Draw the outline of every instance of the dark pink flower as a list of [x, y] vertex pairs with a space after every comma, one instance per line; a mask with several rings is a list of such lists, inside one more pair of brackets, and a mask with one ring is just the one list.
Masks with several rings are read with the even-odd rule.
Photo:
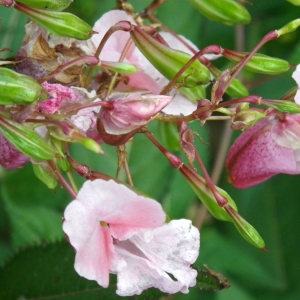
[[[109, 273], [117, 274], [118, 278], [117, 287], [117, 294], [124, 296], [139, 294], [144, 290], [151, 287], [156, 287], [167, 293], [188, 292], [188, 288], [196, 284], [195, 280], [197, 272], [189, 267], [195, 261], [199, 253], [199, 231], [187, 220], [179, 220], [165, 224], [165, 215], [159, 203], [151, 199], [138, 195], [126, 187], [111, 180], [107, 181], [98, 179], [93, 181], [87, 181], [79, 192], [76, 199], [69, 204], [65, 210], [63, 228], [68, 237], [71, 244], [76, 249], [75, 269], [79, 275], [91, 280], [96, 280], [102, 287], [109, 287]], [[175, 282], [168, 274], [172, 275], [176, 278]]]
[[0, 164], [3, 168], [8, 169], [15, 169], [22, 166], [26, 163], [30, 161], [30, 158], [22, 153], [17, 149], [1, 134], [0, 135]]
[[280, 120], [277, 116], [271, 116], [260, 121], [256, 125], [242, 133], [232, 146], [227, 157], [226, 167], [229, 174], [229, 179], [236, 188], [246, 188], [258, 184], [279, 173], [292, 174], [300, 174], [300, 114], [288, 114], [284, 116], [284, 120]]

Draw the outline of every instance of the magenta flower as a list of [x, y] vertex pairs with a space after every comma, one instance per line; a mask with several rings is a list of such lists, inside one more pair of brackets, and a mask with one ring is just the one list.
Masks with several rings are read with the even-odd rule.
[[22, 166], [26, 163], [30, 161], [30, 158], [22, 153], [17, 149], [1, 134], [0, 135], [0, 164], [3, 168], [8, 169], [15, 169]]
[[246, 188], [260, 183], [279, 173], [292, 174], [300, 174], [300, 114], [287, 114], [282, 121], [276, 116], [271, 116], [260, 121], [256, 125], [242, 133], [232, 146], [227, 157], [226, 167], [229, 174], [229, 179], [236, 188]]
[[[92, 98], [96, 98], [96, 92], [94, 91], [89, 92], [83, 88], [73, 87], [69, 88], [60, 84], [51, 84], [45, 81], [42, 85], [46, 90], [50, 97], [50, 98], [42, 102], [38, 106], [38, 110], [45, 114], [53, 114], [62, 109], [68, 108], [69, 106], [82, 103], [87, 100]], [[96, 117], [95, 113], [99, 113], [100, 107], [96, 106], [94, 107], [84, 108], [79, 110], [78, 112], [70, 117], [70, 119], [76, 127], [84, 132], [86, 132], [91, 129], [95, 128], [96, 124]], [[98, 97], [97, 99], [93, 101], [99, 101]]]
[[158, 95], [154, 95], [146, 94], [144, 95], [137, 93], [133, 94], [123, 94], [117, 95], [110, 99], [109, 104], [111, 104], [111, 107], [102, 107], [100, 111], [99, 117], [107, 133], [117, 135], [128, 133], [146, 124], [158, 113], [167, 105], [172, 101], [172, 97], [168, 96]]
[[[165, 224], [165, 215], [159, 203], [151, 199], [138, 195], [126, 187], [111, 180], [107, 181], [99, 179], [85, 182], [76, 199], [69, 204], [65, 210], [63, 228], [71, 244], [76, 249], [75, 269], [79, 275], [91, 280], [95, 280], [103, 287], [109, 287], [109, 273], [117, 274], [117, 294], [124, 296], [139, 294], [144, 290], [154, 286], [167, 293], [188, 292], [188, 288], [196, 284], [197, 272], [189, 267], [195, 261], [199, 253], [199, 231], [187, 220], [179, 220]], [[176, 282], [169, 275], [169, 273], [176, 277]]]

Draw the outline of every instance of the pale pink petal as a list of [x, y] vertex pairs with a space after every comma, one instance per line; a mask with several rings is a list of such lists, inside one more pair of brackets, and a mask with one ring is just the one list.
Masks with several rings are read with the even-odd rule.
[[172, 115], [185, 115], [183, 116], [189, 115], [194, 112], [197, 108], [197, 103], [192, 102], [186, 98], [186, 97], [181, 94], [176, 94], [171, 103], [162, 110], [164, 113]]
[[282, 147], [294, 150], [300, 149], [300, 116], [299, 114], [291, 115], [286, 115], [286, 119], [282, 122], [276, 119], [272, 120], [273, 125], [272, 130], [272, 137], [276, 143]]
[[138, 91], [143, 92], [148, 91], [152, 93], [157, 95], [159, 94], [161, 90], [161, 86], [151, 77], [147, 74], [143, 72], [139, 72], [134, 74], [123, 76], [124, 80], [120, 81], [120, 82], [117, 87], [117, 91], [124, 92], [136, 92]]
[[186, 292], [188, 291], [188, 287], [196, 285], [196, 280], [197, 272], [189, 267], [190, 265], [195, 262], [199, 255], [200, 239], [200, 235], [198, 229], [192, 225], [191, 220], [180, 219], [182, 220], [174, 220], [167, 224], [161, 227], [146, 231], [133, 236], [130, 240], [132, 242], [138, 247], [149, 260], [163, 270], [171, 274], [186, 288]]
[[131, 296], [137, 294], [137, 295], [141, 294], [143, 290], [153, 287], [157, 288], [166, 293], [177, 293], [183, 289], [183, 285], [178, 281], [173, 281], [167, 273], [160, 269], [157, 265], [142, 257], [135, 255], [121, 247], [115, 245], [115, 250], [118, 256], [124, 260], [123, 267], [117, 274], [117, 294], [121, 296]]
[[29, 157], [25, 155], [17, 149], [1, 134], [0, 135], [0, 164], [3, 168], [8, 169], [15, 169], [22, 166], [26, 163], [30, 161]]
[[[128, 21], [132, 23], [132, 24], [136, 24], [133, 18], [124, 11], [120, 10], [111, 10], [103, 15], [94, 25], [93, 30], [97, 32], [97, 34], [94, 34], [91, 39], [95, 46], [97, 48], [107, 31], [113, 26], [120, 21]], [[125, 47], [128, 40], [130, 40], [130, 33], [123, 31], [118, 31], [112, 34], [106, 43], [100, 55], [100, 60], [113, 61], [119, 61], [122, 52]], [[137, 63], [137, 58], [133, 55], [134, 43], [130, 49], [129, 53], [127, 53], [125, 61], [133, 63]]]
[[75, 248], [76, 252], [75, 264], [74, 266], [79, 275], [91, 280], [96, 280], [98, 284], [104, 287], [108, 287], [109, 281], [109, 270], [111, 262], [114, 258], [114, 254], [112, 238], [108, 227], [102, 226], [100, 225], [100, 221], [92, 211], [87, 210], [85, 206], [77, 200], [73, 200], [67, 207], [64, 213], [63, 229], [73, 247]]
[[103, 221], [109, 224], [112, 237], [119, 239], [126, 239], [135, 233], [142, 229], [155, 228], [162, 225], [165, 220], [165, 214], [160, 204], [154, 200], [138, 195], [122, 184], [119, 184], [112, 180], [108, 181], [98, 179], [93, 181], [86, 181], [80, 190], [77, 196], [77, 200], [88, 210], [95, 219]]

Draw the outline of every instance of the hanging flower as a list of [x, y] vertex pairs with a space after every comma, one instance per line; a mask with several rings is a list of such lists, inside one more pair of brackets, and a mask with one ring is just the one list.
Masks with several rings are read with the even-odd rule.
[[[199, 233], [189, 220], [178, 220], [165, 224], [165, 215], [160, 204], [154, 200], [138, 195], [126, 187], [111, 180], [107, 181], [98, 179], [93, 181], [87, 181], [79, 192], [76, 199], [69, 204], [65, 210], [63, 228], [71, 244], [76, 249], [75, 269], [79, 275], [91, 280], [95, 280], [103, 287], [109, 287], [109, 273], [117, 274], [117, 294], [124, 296], [139, 294], [144, 290], [154, 286], [167, 293], [188, 292], [188, 287], [196, 285], [197, 272], [189, 267], [195, 261], [199, 253]], [[177, 280], [172, 279], [169, 274], [173, 275]]]
[[142, 126], [146, 124], [158, 113], [167, 105], [171, 102], [172, 98], [173, 97], [161, 95], [153, 95], [147, 94], [143, 95], [138, 93], [134, 93], [132, 94], [120, 94], [110, 99], [109, 104], [111, 104], [111, 107], [102, 107], [99, 116], [104, 127], [107, 133], [116, 135], [123, 134], [127, 133]]
[[229, 173], [229, 179], [236, 188], [246, 188], [260, 183], [279, 173], [292, 174], [300, 174], [300, 114], [288, 114], [283, 116], [283, 119], [279, 119], [276, 115], [261, 120], [256, 125], [242, 133], [232, 146], [228, 154], [226, 165], [227, 170]]

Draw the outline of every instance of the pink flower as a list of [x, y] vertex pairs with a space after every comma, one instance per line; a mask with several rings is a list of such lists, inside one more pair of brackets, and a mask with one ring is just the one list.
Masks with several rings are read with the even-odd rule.
[[144, 95], [136, 93], [134, 94], [121, 94], [116, 96], [110, 100], [111, 107], [102, 107], [99, 116], [104, 127], [106, 132], [110, 134], [118, 135], [128, 133], [137, 128], [148, 123], [151, 119], [167, 105], [171, 102], [172, 98], [171, 96], [155, 95], [146, 94]]
[[298, 85], [299, 88], [295, 96], [295, 102], [298, 104], [300, 104], [300, 65], [298, 65], [295, 71], [294, 71], [292, 76]]
[[260, 183], [279, 173], [292, 174], [300, 174], [300, 115], [296, 114], [288, 114], [284, 116], [284, 120], [280, 120], [277, 116], [272, 116], [259, 121], [256, 125], [242, 133], [232, 146], [227, 157], [226, 167], [229, 173], [229, 178], [233, 185], [238, 188], [246, 188]]
[[[125, 57], [125, 61], [136, 65], [141, 71], [133, 75], [125, 76], [128, 80], [127, 84], [122, 83], [117, 86], [117, 90], [122, 92], [139, 91], [149, 91], [155, 94], [159, 94], [163, 87], [168, 84], [169, 81], [157, 70], [153, 66], [138, 49], [133, 43]], [[93, 29], [100, 34], [95, 34], [91, 37], [95, 47], [97, 47], [108, 29], [119, 21], [126, 20], [134, 24], [136, 24], [133, 18], [123, 11], [117, 10], [112, 10], [103, 15], [95, 24]], [[100, 55], [100, 60], [119, 61], [121, 55], [127, 43], [130, 39], [130, 35], [128, 32], [118, 31], [111, 36], [105, 45]], [[174, 96], [172, 102], [162, 111], [168, 114], [178, 115], [182, 114], [187, 115], [191, 114], [197, 108], [197, 104], [191, 101], [186, 97], [179, 93], [173, 93]], [[193, 54], [188, 48], [172, 35], [167, 32], [159, 32], [166, 41], [170, 47], [191, 54]], [[198, 50], [196, 46], [183, 37], [181, 38], [185, 39], [194, 49]], [[218, 56], [212, 55], [206, 58], [213, 59]]]
[[[64, 86], [60, 84], [51, 84], [45, 81], [42, 85], [46, 90], [49, 94], [50, 98], [42, 102], [38, 106], [38, 110], [43, 113], [48, 114], [53, 114], [60, 110], [68, 107], [77, 103], [80, 104], [87, 100], [96, 96], [96, 92], [94, 91], [88, 92], [85, 88], [70, 87]], [[75, 114], [70, 117], [71, 120], [77, 128], [85, 132], [92, 129], [96, 126], [96, 117], [94, 113], [99, 113], [100, 107], [96, 106], [92, 107], [81, 109]], [[98, 97], [97, 99], [93, 101], [99, 101]]]
[[0, 135], [0, 164], [3, 168], [8, 169], [15, 169], [22, 166], [26, 163], [30, 161], [30, 158], [22, 153], [17, 149], [1, 134]]
[[[144, 290], [151, 287], [155, 287], [167, 293], [188, 292], [188, 288], [196, 284], [197, 272], [189, 267], [195, 261], [199, 253], [199, 231], [187, 220], [177, 220], [164, 225], [165, 215], [159, 203], [151, 199], [136, 194], [126, 187], [111, 180], [107, 181], [98, 179], [93, 181], [87, 181], [79, 192], [77, 198], [68, 205], [64, 214], [63, 230], [67, 235], [71, 244], [76, 249], [75, 269], [79, 275], [91, 280], [96, 280], [102, 287], [109, 287], [109, 273], [117, 274], [118, 278], [117, 287], [117, 294], [124, 296], [139, 294]], [[176, 278], [176, 282], [167, 274], [171, 274]]]

